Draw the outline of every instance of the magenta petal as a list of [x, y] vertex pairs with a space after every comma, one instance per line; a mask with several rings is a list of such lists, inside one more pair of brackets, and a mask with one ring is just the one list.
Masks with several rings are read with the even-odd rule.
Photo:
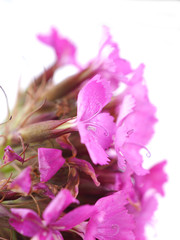
[[47, 224], [55, 222], [60, 215], [63, 211], [65, 209], [72, 203], [78, 203], [78, 199], [77, 201], [71, 194], [70, 191], [66, 189], [62, 189], [57, 195], [49, 204], [46, 208], [43, 213], [43, 218], [46, 222]]
[[107, 113], [103, 113], [99, 114], [105, 105], [110, 101], [112, 93], [109, 84], [105, 79], [101, 79], [99, 75], [94, 76], [82, 89], [79, 94], [77, 103], [78, 107], [77, 120], [78, 129], [81, 137], [81, 142], [85, 144], [92, 160], [96, 164], [102, 165], [107, 164], [109, 160], [107, 155], [105, 151], [108, 148], [112, 141], [112, 136], [115, 130], [115, 124], [113, 121], [113, 117]]
[[[100, 113], [89, 122], [89, 126], [87, 128], [88, 132], [92, 131], [96, 137], [99, 144], [105, 149], [106, 149], [109, 147], [112, 142], [112, 136], [113, 136], [115, 132], [116, 126], [114, 122], [114, 118], [108, 113]], [[91, 126], [91, 122], [92, 124], [92, 129]]]
[[92, 161], [93, 161], [94, 164], [98, 164], [103, 165], [107, 164], [110, 160], [107, 154], [103, 148], [99, 143], [96, 137], [93, 133], [89, 131], [89, 134], [88, 131], [83, 129], [84, 127], [83, 125], [79, 128], [80, 134], [83, 130], [85, 133], [81, 139], [81, 142], [85, 144], [86, 146]]
[[32, 237], [38, 233], [42, 228], [42, 223], [40, 218], [37, 213], [32, 210], [28, 209], [26, 209], [16, 208], [18, 209], [12, 208], [11, 211], [14, 216], [15, 217], [10, 218], [9, 221], [10, 225], [18, 232], [25, 236]]
[[4, 150], [5, 152], [3, 157], [4, 163], [6, 163], [10, 162], [14, 160], [17, 160], [23, 163], [24, 161], [25, 160], [16, 153], [14, 151], [10, 146], [7, 146]]
[[79, 122], [79, 131], [81, 138], [81, 142], [85, 144], [92, 160], [95, 164], [98, 164], [103, 165], [108, 163], [109, 161], [108, 156], [105, 151], [110, 145], [113, 142], [112, 137], [115, 131], [116, 126], [114, 122], [113, 123], [114, 118], [107, 113], [100, 113], [92, 119], [87, 123]]
[[54, 226], [60, 227], [58, 228], [62, 231], [65, 231], [70, 229], [84, 221], [90, 218], [94, 212], [95, 211], [95, 207], [90, 205], [84, 205], [82, 206], [77, 208], [71, 211], [64, 216], [59, 220], [54, 223]]
[[100, 75], [96, 75], [81, 89], [78, 96], [77, 105], [78, 109], [77, 112], [78, 120], [81, 121], [86, 121], [92, 118], [93, 117], [102, 110], [102, 109], [111, 99], [112, 94], [110, 88], [109, 82], [107, 80], [103, 79], [100, 78]]
[[39, 148], [38, 151], [38, 158], [39, 164], [40, 178], [41, 182], [45, 182], [49, 180], [53, 176], [55, 175], [58, 170], [62, 167], [65, 161], [65, 160], [62, 156], [62, 151], [58, 149], [43, 148]]
[[13, 181], [10, 185], [10, 188], [14, 188], [18, 190], [20, 189], [20, 191], [28, 194], [30, 192], [31, 188], [31, 167], [29, 166], [23, 170]]
[[118, 192], [114, 194], [100, 199], [99, 199], [95, 205], [96, 207], [96, 211], [90, 219], [88, 225], [87, 224], [87, 229], [84, 240], [96, 239], [101, 240], [112, 240], [110, 239], [117, 240], [134, 240], [135, 238], [133, 233], [134, 225], [132, 216], [128, 214], [127, 209], [126, 210], [125, 206], [127, 203], [126, 197], [128, 197], [123, 193], [125, 192]]

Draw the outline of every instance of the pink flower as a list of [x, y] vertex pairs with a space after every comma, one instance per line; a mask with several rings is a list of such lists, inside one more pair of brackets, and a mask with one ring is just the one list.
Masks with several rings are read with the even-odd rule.
[[31, 189], [31, 167], [29, 166], [23, 170], [13, 181], [10, 185], [10, 188], [12, 188], [21, 192], [23, 192], [27, 194], [29, 194], [29, 193]]
[[103, 240], [112, 240], [110, 239], [117, 240], [134, 240], [135, 238], [133, 233], [134, 225], [133, 218], [128, 212], [125, 206], [127, 203], [126, 196], [125, 192], [121, 191], [118, 192], [112, 195], [102, 198], [97, 201], [95, 205], [96, 208], [96, 212], [91, 216], [88, 224], [87, 227], [85, 235], [84, 240], [96, 240], [94, 239]]
[[133, 179], [134, 177], [134, 184], [133, 184], [130, 192], [129, 193], [129, 203], [127, 206], [128, 209], [130, 214], [134, 215], [135, 225], [136, 226], [134, 230], [136, 238], [136, 239], [140, 240], [144, 240], [146, 239], [145, 234], [145, 227], [147, 224], [152, 222], [153, 215], [156, 210], [158, 206], [157, 197], [157, 193], [164, 195], [163, 185], [167, 180], [167, 175], [163, 170], [164, 165], [165, 167], [166, 161], [162, 161], [154, 166], [149, 170], [149, 173], [143, 176], [139, 176], [135, 174], [134, 173]]
[[9, 220], [10, 225], [18, 232], [25, 236], [29, 237], [33, 237], [34, 240], [57, 239], [63, 240], [63, 236], [61, 235], [60, 231], [67, 231], [89, 218], [93, 214], [94, 210], [94, 206], [86, 205], [81, 206], [71, 211], [59, 218], [65, 209], [72, 203], [79, 203], [70, 193], [67, 189], [62, 189], [57, 195], [49, 204], [44, 211], [42, 215], [42, 220], [34, 210], [18, 208], [16, 209], [12, 207], [11, 212], [13, 215]]
[[99, 186], [100, 184], [98, 180], [97, 181], [97, 177], [93, 167], [92, 166], [88, 161], [82, 159], [78, 159], [78, 158], [73, 157], [69, 159], [68, 162], [70, 164], [73, 166], [75, 166], [79, 171], [83, 172], [91, 177], [91, 178], [96, 186]]
[[76, 47], [67, 39], [61, 36], [55, 28], [51, 28], [51, 31], [49, 35], [47, 35], [39, 34], [37, 37], [40, 41], [49, 46], [53, 48], [56, 54], [58, 61], [60, 65], [71, 64], [78, 66], [75, 56], [76, 52]]
[[39, 148], [38, 151], [38, 157], [40, 176], [40, 181], [43, 182], [47, 182], [51, 177], [55, 175], [58, 170], [64, 165], [65, 161], [65, 160], [62, 156], [62, 151], [58, 149], [44, 148]]
[[77, 103], [77, 124], [81, 139], [81, 142], [85, 144], [86, 146], [92, 161], [96, 164], [104, 165], [108, 163], [109, 161], [107, 153], [105, 151], [110, 145], [112, 142], [112, 136], [114, 132], [115, 124], [113, 121], [113, 117], [108, 114], [110, 113], [100, 113], [105, 105], [110, 101], [111, 97], [111, 92], [109, 84], [105, 79], [100, 78], [100, 75], [96, 75], [83, 87], [79, 93]]
[[24, 161], [25, 160], [16, 153], [15, 152], [10, 146], [7, 146], [4, 150], [5, 152], [3, 158], [5, 164], [9, 162], [11, 162], [15, 160], [17, 160], [23, 163]]
[[146, 86], [143, 83], [143, 70], [144, 66], [142, 64], [135, 72], [125, 91], [121, 96], [123, 103], [120, 108], [119, 112], [118, 121], [117, 123], [118, 127], [116, 133], [115, 142], [115, 146], [118, 156], [118, 163], [120, 168], [125, 168], [126, 164], [125, 161], [135, 173], [139, 175], [145, 175], [148, 171], [143, 168], [142, 165], [143, 159], [139, 151], [143, 148], [147, 150], [145, 146], [148, 143], [154, 132], [154, 125], [157, 120], [154, 115], [156, 110], [154, 106], [150, 103]]
[[98, 73], [104, 78], [105, 78], [110, 81], [112, 90], [116, 89], [121, 81], [126, 81], [126, 75], [132, 72], [132, 70], [129, 62], [126, 60], [120, 57], [118, 44], [112, 40], [112, 36], [110, 34], [109, 30], [105, 25], [103, 29], [104, 31], [104, 39], [101, 45], [97, 58], [91, 61], [91, 68]]
[[141, 240], [145, 240], [147, 239], [145, 235], [145, 226], [152, 221], [152, 217], [153, 217], [155, 211], [157, 210], [158, 204], [156, 197], [153, 195], [149, 196], [143, 196], [143, 199], [142, 197], [140, 205], [137, 204], [139, 203], [135, 203], [135, 205], [128, 208], [129, 212], [132, 216], [134, 216], [135, 227], [134, 232], [136, 238], [134, 239]]
[[150, 167], [149, 173], [143, 176], [135, 176], [135, 179], [138, 190], [141, 194], [145, 194], [144, 193], [151, 189], [154, 189], [154, 191], [162, 195], [163, 196], [165, 195], [163, 187], [164, 183], [167, 182], [168, 179], [167, 175], [163, 170], [163, 169], [167, 163], [167, 162], [168, 161], [164, 160], [155, 165], [151, 168]]

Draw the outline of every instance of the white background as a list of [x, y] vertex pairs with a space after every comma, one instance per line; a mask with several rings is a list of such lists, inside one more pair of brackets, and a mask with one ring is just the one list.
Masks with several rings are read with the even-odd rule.
[[[159, 121], [156, 127], [156, 133], [148, 147], [152, 155], [150, 159], [146, 159], [146, 164], [150, 165], [164, 159], [168, 159], [168, 165], [166, 169], [169, 176], [169, 181], [166, 187], [166, 197], [160, 200], [159, 208], [155, 216], [155, 230], [149, 229], [149, 240], [153, 239], [160, 240], [180, 240], [179, 222], [180, 208], [180, 123], [180, 84], [180, 2], [176, 1], [143, 1], [89, 0], [85, 1], [81, 0], [68, 0], [64, 1], [58, 0], [28, 0], [0, 0], [0, 83], [6, 91], [11, 106], [12, 108], [16, 96], [19, 79], [23, 88], [39, 73], [55, 59], [52, 50], [39, 43], [35, 37], [37, 33], [47, 33], [52, 25], [57, 27], [62, 34], [72, 39], [74, 43], [78, 46], [78, 58], [80, 62], [85, 63], [97, 54], [102, 31], [102, 25], [106, 25], [110, 27], [113, 37], [119, 44], [121, 52], [121, 56], [131, 61], [133, 67], [137, 67], [142, 62], [146, 64], [145, 75], [146, 81], [149, 88], [149, 93], [151, 101], [158, 107], [157, 116]], [[5, 115], [5, 103], [1, 92], [0, 103], [0, 118], [2, 122]], [[57, 82], [62, 74], [56, 76]], [[65, 69], [64, 74], [68, 73], [69, 69]]]

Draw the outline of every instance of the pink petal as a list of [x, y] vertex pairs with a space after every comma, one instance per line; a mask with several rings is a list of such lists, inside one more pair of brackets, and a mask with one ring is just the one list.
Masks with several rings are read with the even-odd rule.
[[141, 148], [141, 146], [128, 143], [129, 139], [133, 133], [129, 135], [129, 133], [128, 129], [124, 122], [124, 124], [117, 129], [115, 137], [115, 147], [118, 157], [118, 165], [121, 170], [125, 170], [126, 169], [126, 165], [128, 165], [132, 171], [139, 175], [143, 175], [149, 172], [142, 167], [143, 159], [139, 152]]
[[92, 166], [88, 161], [80, 159], [75, 158], [71, 158], [68, 162], [69, 163], [72, 165], [72, 164], [76, 166], [76, 169], [78, 166], [78, 170], [81, 171], [90, 176], [96, 185], [97, 186], [101, 185], [100, 184], [98, 180], [97, 181], [97, 177], [93, 167]]
[[[143, 82], [143, 64], [136, 71], [135, 69], [134, 75], [128, 84], [127, 88], [122, 95], [120, 100], [124, 98], [124, 100], [120, 108], [118, 119], [118, 129], [116, 133], [115, 142], [115, 146], [118, 156], [118, 163], [120, 168], [125, 166], [125, 159], [130, 167], [135, 173], [139, 175], [143, 175], [148, 172], [142, 166], [143, 159], [140, 153], [140, 151], [147, 144], [151, 138], [154, 132], [154, 125], [156, 121], [155, 114], [156, 109], [149, 101], [147, 89]], [[126, 96], [130, 96], [134, 99], [135, 103], [134, 105], [131, 98]], [[122, 109], [125, 108], [126, 112]]]
[[39, 164], [40, 178], [41, 182], [47, 182], [51, 177], [55, 175], [58, 170], [62, 167], [65, 161], [65, 160], [62, 156], [62, 151], [58, 149], [43, 148], [39, 148], [38, 151], [38, 158]]
[[118, 126], [122, 124], [122, 120], [131, 113], [133, 112], [133, 108], [135, 107], [135, 100], [132, 95], [128, 94], [127, 96], [126, 94], [120, 107], [120, 109], [119, 114], [117, 120], [117, 124]]
[[64, 209], [65, 209], [72, 203], [78, 203], [78, 199], [77, 201], [71, 194], [70, 191], [66, 189], [62, 189], [57, 195], [49, 204], [46, 208], [43, 213], [43, 218], [46, 222], [48, 225], [48, 223], [52, 223], [56, 221], [59, 216], [60, 218], [60, 216]]
[[54, 223], [54, 226], [59, 226], [59, 230], [64, 231], [68, 230], [79, 224], [84, 221], [90, 218], [94, 212], [95, 210], [94, 206], [87, 205], [83, 205], [83, 206], [76, 208], [73, 210], [69, 212], [59, 220]]
[[[99, 143], [98, 140], [94, 134], [90, 131], [89, 132], [85, 129], [83, 129], [84, 127], [83, 125], [79, 127], [79, 129], [80, 133], [84, 132], [83, 133], [83, 135], [81, 134], [81, 138], [81, 142], [85, 144], [87, 148], [89, 154], [94, 164], [98, 164], [103, 165], [107, 164], [110, 160], [107, 154], [103, 148]], [[83, 136], [83, 139], [82, 137]]]
[[108, 28], [104, 26], [104, 40], [99, 51], [98, 57], [91, 63], [94, 69], [104, 77], [110, 81], [111, 89], [115, 90], [118, 86], [120, 81], [123, 81], [125, 77], [123, 77], [133, 71], [132, 70], [130, 64], [128, 61], [120, 57], [118, 45], [117, 43], [113, 41]]
[[148, 173], [149, 171], [143, 168], [142, 163], [143, 165], [143, 158], [140, 153], [141, 148], [142, 147], [137, 145], [125, 143], [121, 149], [121, 154], [123, 155], [118, 155], [118, 161], [119, 167], [121, 167], [121, 163], [122, 159], [125, 159], [128, 165], [131, 169], [133, 171], [138, 175], [144, 175]]
[[108, 113], [100, 113], [90, 121], [89, 125], [87, 128], [89, 132], [91, 129], [91, 122], [92, 124], [92, 130], [96, 137], [99, 144], [105, 149], [107, 149], [110, 145], [112, 142], [112, 138], [115, 133], [116, 126], [114, 122], [114, 118]]
[[87, 226], [87, 229], [84, 240], [96, 239], [101, 240], [120, 240], [118, 239], [125, 240], [134, 240], [135, 238], [133, 233], [134, 225], [133, 220], [131, 215], [129, 215], [125, 207], [127, 203], [126, 197], [128, 197], [123, 193], [125, 192], [118, 192], [114, 194], [100, 199], [99, 199], [95, 205], [97, 209], [93, 216], [91, 217]]
[[10, 146], [7, 146], [4, 150], [5, 152], [3, 157], [4, 163], [6, 163], [10, 162], [14, 160], [17, 160], [23, 163], [24, 161], [25, 160], [16, 153], [14, 151]]
[[[143, 84], [143, 75], [139, 75], [144, 73], [138, 69], [137, 69], [134, 74], [135, 76], [131, 80], [129, 85], [124, 93], [124, 95], [130, 94], [135, 100], [135, 106], [133, 109], [133, 113], [127, 116], [125, 124], [129, 129], [133, 129], [133, 133], [131, 136], [131, 142], [137, 143], [143, 145], [147, 144], [151, 138], [154, 132], [154, 125], [157, 121], [156, 116], [155, 118], [156, 109], [153, 104], [151, 104], [150, 100], [149, 100], [147, 87]], [[138, 78], [135, 81], [134, 78]]]
[[29, 194], [29, 193], [31, 189], [31, 167], [29, 166], [23, 170], [13, 181], [10, 185], [10, 189], [11, 188], [15, 189], [14, 188], [18, 190], [20, 189], [20, 192], [25, 192], [23, 193]]
[[55, 197], [55, 196], [48, 186], [44, 183], [38, 183], [34, 185], [33, 186], [33, 191], [36, 192], [37, 191], [38, 193], [39, 190], [44, 192], [42, 193], [52, 199], [56, 198]]
[[78, 126], [80, 135], [81, 137], [81, 142], [85, 144], [92, 160], [95, 164], [99, 164], [103, 165], [108, 163], [109, 159], [108, 160], [108, 156], [105, 151], [108, 147], [109, 147], [113, 140], [112, 137], [115, 131], [116, 126], [115, 125], [113, 117], [108, 114], [110, 113], [100, 113], [92, 119], [87, 123], [79, 122]]
[[129, 212], [134, 215], [135, 225], [134, 233], [136, 237], [136, 239], [141, 240], [146, 240], [145, 233], [145, 226], [149, 223], [151, 223], [154, 213], [157, 209], [158, 205], [158, 203], [155, 197], [153, 196], [149, 196], [151, 197], [147, 197], [143, 198], [142, 202], [141, 203], [141, 208], [138, 212], [135, 208], [134, 210], [134, 214], [133, 212]]
[[166, 165], [167, 161], [163, 161], [155, 165], [150, 169], [149, 173], [144, 176], [135, 176], [135, 181], [139, 191], [143, 194], [150, 189], [154, 189], [163, 196], [164, 196], [164, 191], [163, 186], [166, 181], [167, 183], [168, 178], [166, 173], [163, 170], [164, 166]]
[[52, 47], [54, 50], [56, 54], [58, 60], [60, 64], [73, 64], [77, 65], [75, 57], [76, 49], [76, 47], [67, 39], [61, 36], [55, 28], [53, 28], [52, 27], [51, 32], [49, 35], [45, 35], [39, 34], [37, 37], [40, 41]]
[[96, 75], [81, 89], [78, 96], [77, 105], [78, 109], [77, 111], [78, 121], [85, 121], [89, 120], [99, 113], [102, 109], [111, 99], [112, 94], [110, 89], [109, 84], [105, 79], [100, 79], [100, 75]]
[[41, 230], [43, 226], [42, 225], [41, 219], [37, 214], [37, 213], [32, 210], [28, 209], [16, 208], [18, 209], [12, 208], [11, 211], [14, 216], [13, 217], [9, 219], [9, 223], [16, 231], [25, 236], [32, 237], [37, 234]]
[[44, 230], [46, 229], [43, 230], [32, 238], [31, 240], [64, 240], [64, 239], [60, 232], [59, 231], [51, 230]]

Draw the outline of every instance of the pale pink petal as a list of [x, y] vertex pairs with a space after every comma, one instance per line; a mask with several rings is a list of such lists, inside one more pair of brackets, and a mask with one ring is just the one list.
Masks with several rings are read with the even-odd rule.
[[122, 104], [121, 103], [120, 108], [117, 120], [117, 126], [119, 126], [122, 122], [123, 119], [131, 113], [133, 112], [133, 108], [135, 107], [135, 99], [132, 95], [128, 94], [126, 96], [125, 94]]
[[151, 138], [154, 132], [154, 125], [157, 120], [155, 116], [156, 109], [149, 100], [148, 96], [148, 92], [146, 87], [143, 82], [143, 70], [144, 66], [142, 64], [138, 69], [134, 71], [134, 75], [128, 84], [127, 88], [124, 92], [120, 97], [120, 100], [125, 99], [130, 95], [134, 99], [135, 103], [128, 97], [128, 104], [126, 104], [128, 111], [123, 114], [122, 112], [124, 100], [120, 108], [118, 119], [118, 129], [116, 133], [115, 142], [115, 146], [118, 156], [118, 163], [120, 168], [125, 167], [127, 163], [134, 172], [139, 175], [143, 175], [149, 172], [142, 168], [143, 159], [139, 151], [143, 148], [147, 150], [147, 154], [150, 155], [148, 151], [145, 146]]
[[83, 206], [76, 208], [68, 213], [59, 220], [54, 223], [53, 225], [58, 227], [59, 225], [59, 230], [64, 231], [68, 230], [79, 224], [84, 221], [90, 218], [94, 212], [95, 211], [95, 207], [90, 205], [83, 205]]
[[129, 62], [126, 60], [120, 57], [118, 43], [114, 42], [108, 28], [104, 26], [103, 31], [104, 29], [104, 39], [101, 45], [97, 58], [92, 61], [91, 63], [91, 67], [99, 73], [105, 78], [110, 81], [110, 85], [112, 90], [116, 89], [121, 81], [124, 81], [125, 75], [129, 74], [132, 70]]
[[56, 221], [59, 216], [60, 218], [60, 216], [64, 209], [65, 209], [72, 203], [78, 203], [78, 200], [77, 200], [71, 195], [70, 191], [66, 189], [62, 189], [57, 195], [49, 204], [46, 208], [43, 213], [43, 218], [46, 222], [47, 224], [52, 223]]
[[143, 80], [143, 75], [145, 67], [145, 65], [144, 64], [140, 64], [137, 68], [138, 69], [136, 69], [131, 72], [130, 71], [126, 79], [123, 79], [126, 81], [124, 81], [127, 85], [131, 86], [129, 85], [134, 85]]
[[[143, 165], [143, 158], [141, 154], [140, 155], [141, 146], [136, 145], [128, 143], [125, 143], [123, 146], [123, 148], [121, 150], [122, 157], [125, 159], [128, 165], [131, 169], [133, 171], [138, 175], [144, 175], [148, 173], [149, 171], [143, 168], [142, 163]], [[121, 159], [119, 155], [118, 157], [119, 157], [118, 161], [118, 165], [120, 163], [119, 160]]]
[[9, 220], [10, 225], [18, 232], [25, 236], [32, 237], [38, 233], [39, 232], [40, 232], [43, 226], [42, 225], [41, 219], [38, 215], [37, 213], [32, 210], [28, 209], [16, 208], [18, 209], [12, 208], [11, 211], [13, 215]]
[[146, 225], [151, 223], [154, 213], [157, 209], [158, 205], [157, 199], [153, 196], [149, 196], [151, 197], [144, 197], [141, 202], [141, 209], [139, 210], [130, 208], [129, 211], [132, 215], [134, 215], [135, 226], [134, 233], [136, 237], [136, 239], [140, 240], [144, 240], [148, 239], [145, 236], [145, 227]]
[[39, 148], [38, 151], [38, 158], [39, 164], [40, 178], [41, 182], [47, 182], [51, 177], [55, 175], [58, 170], [62, 167], [65, 162], [65, 160], [62, 156], [62, 151], [58, 149], [44, 148]]
[[97, 75], [91, 79], [80, 91], [78, 97], [77, 104], [78, 110], [77, 108], [77, 113], [78, 121], [85, 121], [89, 120], [102, 110], [102, 109], [111, 99], [112, 94], [109, 86], [109, 82], [104, 79], [101, 79], [100, 75]]
[[10, 185], [10, 188], [16, 189], [18, 191], [23, 192], [27, 194], [30, 192], [31, 188], [31, 167], [29, 166], [23, 170], [13, 181]]
[[75, 56], [76, 52], [76, 47], [67, 39], [61, 36], [55, 28], [51, 28], [51, 33], [46, 35], [41, 34], [37, 35], [37, 38], [42, 42], [53, 48], [56, 54], [58, 60], [61, 65], [66, 64], [72, 64], [77, 65]]
[[129, 85], [124, 93], [124, 95], [130, 94], [135, 100], [135, 106], [133, 109], [133, 113], [129, 115], [126, 119], [125, 123], [128, 128], [133, 130], [130, 141], [136, 143], [143, 145], [147, 144], [151, 138], [154, 132], [154, 125], [157, 121], [156, 116], [155, 118], [156, 109], [154, 105], [149, 100], [147, 87], [144, 85], [143, 80], [143, 75], [139, 75], [143, 73], [144, 72], [139, 71], [139, 69], [137, 69], [137, 73], [135, 72], [136, 79], [137, 78], [139, 78], [139, 82], [138, 80], [134, 81], [132, 78], [133, 82], [133, 85], [131, 81], [130, 80], [131, 85]]
[[163, 170], [167, 162], [165, 160], [155, 165], [150, 169], [149, 173], [144, 176], [135, 176], [136, 185], [137, 185], [139, 191], [143, 194], [150, 189], [154, 189], [160, 194], [163, 196], [165, 195], [164, 192], [163, 186], [166, 181], [167, 183], [168, 178], [166, 173]]
[[100, 199], [99, 199], [95, 205], [96, 209], [96, 211], [90, 219], [88, 224], [87, 226], [87, 230], [85, 234], [84, 240], [98, 239], [99, 240], [112, 240], [110, 239], [117, 240], [134, 240], [135, 238], [133, 232], [134, 227], [133, 218], [127, 211], [125, 207], [127, 203], [126, 197], [128, 197], [123, 193], [125, 192], [118, 192], [114, 194]]

